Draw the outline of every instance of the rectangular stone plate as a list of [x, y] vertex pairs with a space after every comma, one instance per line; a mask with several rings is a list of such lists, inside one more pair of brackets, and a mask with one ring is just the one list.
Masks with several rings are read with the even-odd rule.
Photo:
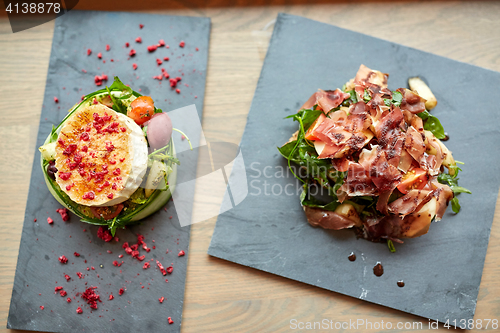
[[[7, 327], [15, 329], [58, 332], [133, 332], [180, 331], [188, 255], [177, 257], [180, 250], [188, 252], [190, 228], [180, 226], [173, 202], [169, 202], [165, 208], [143, 220], [143, 224], [117, 231], [119, 242], [114, 241], [107, 243], [97, 237], [97, 227], [82, 223], [73, 214], [69, 222], [63, 222], [56, 209], [61, 207], [49, 192], [45, 184], [40, 165], [40, 154], [36, 149]], [[85, 95], [111, 84], [115, 75], [135, 90], [154, 99], [156, 106], [166, 112], [192, 104], [196, 105], [200, 121], [204, 96], [210, 25], [210, 19], [203, 18], [107, 12], [71, 11], [56, 19], [52, 48], [37, 142], [37, 147], [43, 144], [53, 125], [58, 125], [69, 109]], [[142, 263], [126, 254], [122, 248], [123, 242], [137, 243], [137, 233], [143, 234], [148, 247], [152, 249], [149, 253], [140, 248], [146, 258]], [[196, 175], [197, 154], [186, 154], [181, 158], [181, 165], [178, 169], [178, 181], [184, 181]], [[93, 312], [78, 294], [95, 285], [102, 301]], [[200, 133], [191, 133], [193, 119], [172, 118], [174, 127], [185, 130], [194, 142], [198, 142]], [[162, 66], [174, 77], [181, 77], [179, 94], [171, 88], [168, 80], [158, 81], [153, 76], [161, 75]], [[166, 267], [173, 265], [173, 273], [164, 277], [156, 265], [157, 259]], [[157, 44], [161, 38], [171, 48], [161, 47], [150, 54], [146, 46]], [[94, 76], [108, 74], [108, 81], [98, 88], [94, 82]], [[188, 148], [187, 142], [180, 139], [180, 134], [174, 133], [177, 150]], [[55, 286], [62, 286], [68, 295], [64, 297], [54, 293]], [[57, 259], [64, 254], [70, 261], [63, 266]], [[171, 58], [158, 67], [155, 59]], [[130, 49], [135, 49], [137, 54], [129, 58]], [[147, 260], [152, 266], [148, 269], [142, 269]], [[55, 220], [52, 225], [47, 224], [47, 216]], [[76, 314], [77, 307], [83, 308], [83, 315]], [[119, 297], [119, 288], [125, 288], [125, 293]], [[167, 317], [172, 317], [174, 324], [168, 325]], [[115, 260], [123, 264], [119, 267], [112, 265]], [[134, 42], [137, 37], [142, 37], [142, 43]], [[81, 257], [74, 257], [73, 252], [81, 253]], [[165, 301], [160, 305], [159, 297], [164, 297]], [[67, 283], [64, 274], [72, 277]], [[80, 280], [76, 272], [84, 273]], [[178, 46], [183, 39], [185, 48]], [[133, 70], [133, 63], [137, 63], [137, 70]], [[67, 303], [66, 297], [71, 297], [71, 303]], [[87, 55], [88, 48], [92, 50], [91, 55]], [[98, 53], [102, 53], [102, 59], [98, 59]], [[111, 50], [105, 51], [107, 43]], [[109, 301], [110, 293], [115, 297]], [[54, 97], [60, 100], [55, 104]]]
[[[234, 208], [219, 216], [208, 252], [210, 255], [340, 293], [424, 317], [441, 321], [473, 318], [500, 182], [500, 132], [498, 128], [497, 90], [500, 85], [500, 74], [393, 43], [296, 16], [279, 14], [249, 114], [241, 145], [246, 170], [248, 193], [246, 199]], [[316, 89], [333, 89], [340, 87], [357, 73], [360, 63], [389, 74], [389, 88], [407, 87], [408, 77], [420, 76], [426, 80], [437, 98], [439, 105], [432, 111], [440, 120], [451, 138], [446, 143], [457, 160], [465, 162], [460, 173], [460, 184], [472, 191], [472, 195], [464, 194], [459, 195], [462, 211], [455, 216], [449, 207], [442, 221], [432, 224], [428, 234], [396, 245], [397, 253], [389, 252], [387, 245], [356, 238], [351, 230], [333, 231], [310, 227], [299, 203], [300, 185], [287, 169], [287, 161], [278, 153], [277, 146], [283, 145], [298, 128], [298, 123], [283, 117], [295, 113]], [[380, 260], [386, 272], [380, 277], [374, 276], [373, 267]], [[358, 259], [352, 263], [347, 258], [352, 251]], [[404, 280], [406, 287], [397, 286], [397, 280]]]

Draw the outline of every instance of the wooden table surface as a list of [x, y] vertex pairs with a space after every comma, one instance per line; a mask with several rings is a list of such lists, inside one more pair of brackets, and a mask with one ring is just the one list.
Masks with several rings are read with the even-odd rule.
[[[92, 0], [78, 3], [77, 9], [136, 11], [167, 14], [212, 17], [212, 23], [203, 124], [204, 132], [208, 140], [239, 143], [258, 79], [272, 29], [272, 22], [279, 11], [303, 16], [500, 72], [500, 2], [385, 2], [371, 1], [354, 3], [338, 1], [328, 4], [315, 1], [305, 4], [300, 1], [277, 1], [272, 4], [238, 1], [207, 1], [195, 0], [188, 3], [152, 1], [146, 5], [139, 1], [102, 1]], [[398, 322], [422, 322], [426, 328], [428, 320], [421, 318], [231, 263], [207, 256], [207, 251], [215, 223], [215, 218], [192, 226], [182, 328], [183, 332], [215, 331], [220, 332], [269, 332], [290, 330], [290, 319], [305, 322], [326, 319], [340, 321], [363, 319], [373, 322], [391, 322], [395, 328]], [[26, 203], [53, 32], [54, 21], [12, 35], [6, 15], [3, 11], [0, 18], [0, 172], [3, 176], [0, 186], [0, 330], [5, 331]], [[474, 319], [500, 319], [500, 258], [497, 254], [500, 250], [500, 215], [497, 208], [493, 225]], [[225, 117], [230, 109], [231, 118]]]

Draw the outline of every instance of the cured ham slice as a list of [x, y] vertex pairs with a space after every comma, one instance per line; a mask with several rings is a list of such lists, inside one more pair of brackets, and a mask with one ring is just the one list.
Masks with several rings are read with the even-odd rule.
[[410, 214], [419, 209], [433, 197], [432, 191], [426, 190], [411, 190], [405, 195], [397, 199], [389, 204], [388, 207], [390, 212], [396, 214], [403, 216]]
[[317, 227], [321, 227], [327, 229], [339, 230], [352, 227], [356, 225], [356, 222], [341, 215], [333, 211], [326, 210], [318, 208], [314, 208], [307, 206], [303, 206], [304, 211], [306, 215], [308, 221], [312, 226]]
[[406, 151], [417, 161], [420, 161], [421, 157], [425, 153], [426, 147], [422, 138], [422, 135], [414, 128], [410, 125], [406, 134], [405, 147]]
[[449, 202], [454, 196], [453, 192], [449, 186], [439, 183], [436, 179], [432, 179], [430, 183], [432, 188], [435, 190], [433, 193], [437, 200], [436, 218], [437, 222], [441, 220], [445, 212]]
[[426, 100], [414, 92], [408, 89], [401, 88], [396, 91], [400, 92], [403, 96], [402, 103], [401, 101], [400, 108], [403, 110], [409, 111], [414, 114], [419, 113], [425, 111], [425, 104]]
[[344, 183], [340, 188], [338, 194], [342, 194], [342, 191], [349, 196], [373, 196], [378, 194], [377, 189], [367, 171], [361, 164], [350, 162], [348, 169], [348, 174]]
[[319, 91], [315, 93], [302, 105], [301, 109], [312, 109], [314, 105], [318, 105], [326, 114], [331, 110], [338, 107], [346, 99], [350, 98], [350, 93], [344, 93], [342, 90], [338, 89], [331, 91], [332, 90], [325, 91], [320, 89]]
[[373, 70], [362, 64], [358, 70], [354, 80], [354, 84], [361, 84], [370, 83], [386, 88], [389, 75], [376, 70]]

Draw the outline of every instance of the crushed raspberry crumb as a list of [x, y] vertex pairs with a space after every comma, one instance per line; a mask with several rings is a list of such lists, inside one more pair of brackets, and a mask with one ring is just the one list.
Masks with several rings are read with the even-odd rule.
[[136, 55], [136, 51], [133, 49], [131, 49], [129, 53], [129, 56], [132, 57]]
[[113, 300], [114, 298], [114, 297], [111, 293], [109, 296], [109, 300]]
[[98, 238], [99, 238], [105, 241], [106, 242], [110, 242], [113, 238], [109, 230], [105, 229], [102, 225], [101, 227], [99, 227], [97, 234]]
[[147, 47], [147, 49], [149, 52], [153, 52], [156, 51], [157, 47], [157, 45], [151, 45]]
[[164, 299], [164, 297], [160, 297], [159, 300], [160, 303], [163, 303]]
[[145, 255], [141, 255], [143, 256], [137, 257], [138, 260], [143, 261], [145, 259]]
[[78, 252], [74, 252], [74, 256], [77, 257], [81, 256], [80, 255]]
[[66, 208], [59, 208], [61, 209], [56, 209], [56, 212], [60, 214], [63, 221], [69, 221], [69, 217], [70, 218], [68, 213], [68, 209]]
[[179, 45], [182, 49], [185, 45], [185, 42], [183, 41], [182, 40], [179, 44]]
[[66, 301], [68, 302], [66, 303], [71, 303], [71, 299], [69, 296]]
[[85, 193], [82, 197], [83, 199], [90, 200], [94, 200], [95, 198], [95, 193], [92, 191]]
[[54, 101], [55, 103], [59, 103], [59, 99], [56, 97], [54, 97]]
[[103, 81], [107, 81], [108, 80], [108, 76], [104, 74], [100, 75], [102, 76], [97, 75], [95, 76], [94, 81], [97, 86], [101, 86], [103, 82]]
[[170, 318], [172, 317], [168, 317], [168, 322], [169, 324], [173, 324], [175, 322]]
[[66, 264], [68, 261], [67, 257], [64, 255], [60, 256], [58, 259], [62, 264]]
[[113, 199], [113, 193], [111, 193], [106, 196], [110, 199]]
[[162, 64], [162, 60], [158, 58], [156, 60], [157, 65], [160, 66]]
[[53, 219], [49, 217], [47, 219], [48, 224], [53, 224]]
[[138, 67], [136, 63], [133, 63], [132, 66], [135, 71]]
[[72, 278], [70, 276], [66, 274], [65, 276], [64, 276], [67, 281], [68, 281]]
[[92, 50], [90, 49], [87, 50], [87, 55], [90, 56], [92, 52]]
[[80, 280], [82, 278], [83, 274], [80, 272], [78, 272], [76, 273]]
[[158, 75], [157, 76], [153, 76], [153, 79], [158, 79], [156, 80], [162, 81], [163, 77], [164, 76]]
[[142, 38], [141, 37], [137, 37], [135, 40], [135, 42], [140, 43], [142, 43]]
[[61, 289], [60, 294], [61, 297], [65, 297], [67, 294], [68, 293], [64, 290], [62, 290]]
[[127, 47], [128, 48], [130, 44], [127, 42], [125, 43], [125, 47]]
[[44, 310], [44, 306], [40, 306], [40, 309], [43, 310]]
[[81, 297], [86, 300], [88, 304], [89, 304], [91, 309], [97, 309], [97, 302], [101, 302], [100, 297], [99, 295], [95, 293], [94, 289], [98, 288], [96, 287], [90, 287], [89, 289], [88, 287], [84, 293], [82, 293]]
[[173, 272], [173, 268], [174, 267], [171, 266], [167, 267], [166, 271], [169, 275], [170, 274]]
[[150, 267], [150, 263], [149, 262], [145, 262], [143, 266], [143, 269], [148, 269]]
[[97, 55], [98, 59], [102, 59], [102, 54], [100, 51]]
[[177, 94], [180, 94], [180, 89], [176, 88], [178, 89], [175, 90]]
[[158, 43], [159, 46], [165, 46], [165, 41], [162, 39], [160, 39]]
[[56, 286], [55, 288], [55, 292], [57, 292], [63, 289], [63, 287], [61, 286]]
[[123, 243], [122, 248], [124, 249], [128, 247], [129, 247], [129, 243], [128, 242], [124, 242], [126, 243]]
[[76, 313], [78, 314], [82, 314], [83, 313], [83, 309], [82, 311], [81, 307], [79, 307], [76, 309]]
[[38, 219], [34, 218], [34, 222], [37, 222], [37, 220]]
[[106, 46], [106, 51], [110, 51], [110, 46], [108, 43]]
[[163, 61], [164, 60], [165, 61], [169, 61], [169, 57], [164, 57]]
[[121, 254], [117, 257], [119, 258], [123, 258], [123, 254]]
[[140, 29], [141, 29], [145, 26], [143, 24], [139, 24]]
[[157, 260], [156, 261], [157, 265], [159, 268], [161, 272], [164, 276], [167, 274], [167, 271], [165, 270], [163, 265]]
[[198, 51], [199, 51], [199, 48], [197, 46], [195, 50]]
[[125, 290], [122, 288], [119, 289], [119, 294], [120, 296], [123, 295], [123, 294]]
[[179, 258], [180, 257], [185, 255], [185, 253], [182, 249], [178, 254]]

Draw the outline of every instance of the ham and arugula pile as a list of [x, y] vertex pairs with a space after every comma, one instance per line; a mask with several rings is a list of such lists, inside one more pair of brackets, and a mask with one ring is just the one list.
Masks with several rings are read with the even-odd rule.
[[[311, 225], [334, 230], [353, 228], [359, 236], [372, 241], [387, 241], [390, 249], [394, 250], [393, 242], [403, 243], [401, 239], [417, 237], [427, 233], [433, 220], [441, 220], [450, 201], [455, 214], [461, 209], [456, 194], [471, 192], [458, 185], [458, 163], [440, 139], [447, 137], [439, 120], [427, 111], [436, 105], [435, 98], [424, 82], [419, 79], [419, 91], [402, 88], [392, 91], [387, 88], [388, 75], [362, 65], [355, 77], [345, 84], [343, 88], [332, 91], [319, 90], [311, 96], [298, 113], [287, 117], [299, 122], [299, 129], [286, 144], [278, 149], [287, 160], [291, 171], [304, 184], [300, 200], [308, 221]], [[298, 169], [292, 167], [292, 162], [298, 165]]]
[[151, 97], [142, 95], [125, 85], [116, 76], [112, 85], [83, 97], [81, 102], [74, 106], [60, 124], [52, 129], [43, 146], [39, 148], [41, 152], [41, 166], [48, 189], [58, 202], [81, 218], [83, 222], [108, 227], [113, 237], [117, 229], [137, 222], [155, 212], [166, 204], [172, 195], [175, 185], [178, 161], [171, 138], [173, 130], [185, 135], [182, 131], [173, 128], [169, 115], [156, 108]]

